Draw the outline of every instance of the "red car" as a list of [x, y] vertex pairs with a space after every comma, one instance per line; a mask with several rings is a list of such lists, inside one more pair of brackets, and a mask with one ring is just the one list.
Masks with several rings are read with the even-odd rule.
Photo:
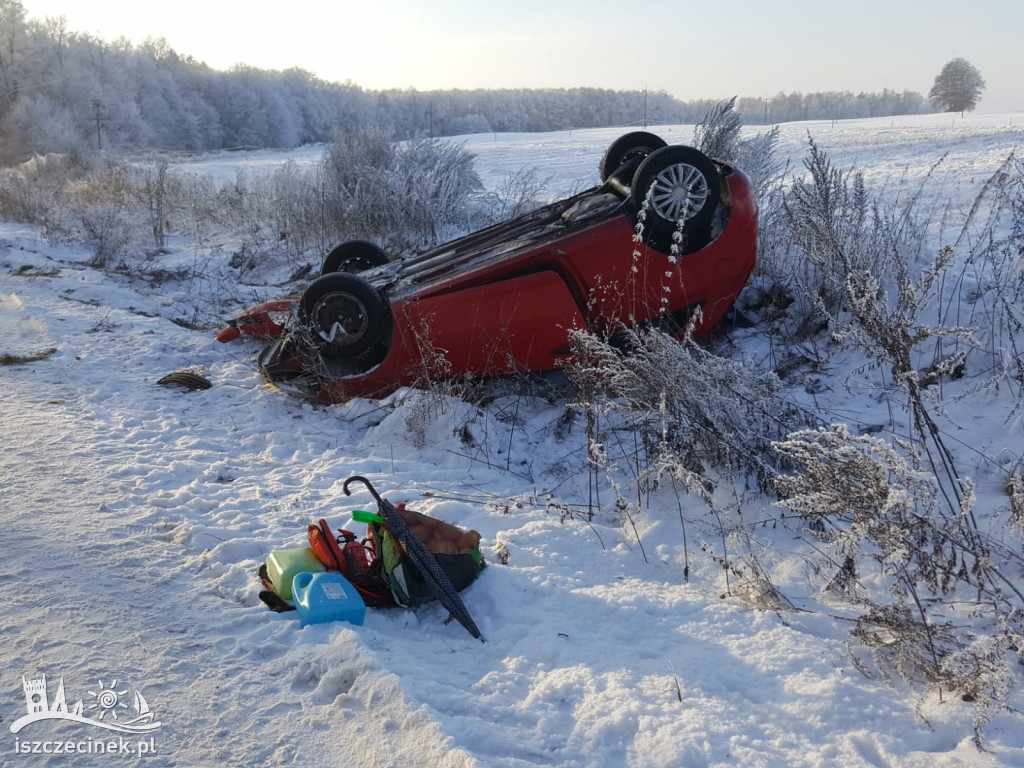
[[[277, 339], [259, 355], [260, 370], [272, 383], [287, 383], [320, 401], [341, 402], [352, 396], [382, 396], [400, 387], [433, 380], [555, 370], [570, 353], [569, 331], [577, 328], [608, 335], [623, 327], [652, 326], [679, 335], [694, 317], [697, 336], [712, 329], [732, 305], [755, 265], [758, 209], [746, 175], [687, 146], [669, 146], [654, 134], [634, 131], [611, 143], [600, 165], [602, 185], [408, 258], [392, 261], [375, 245], [360, 240], [338, 246], [325, 259], [320, 274], [298, 298], [268, 303], [247, 310], [217, 336], [223, 342], [244, 333]], [[282, 325], [275, 323], [271, 314], [287, 310], [290, 316]]]

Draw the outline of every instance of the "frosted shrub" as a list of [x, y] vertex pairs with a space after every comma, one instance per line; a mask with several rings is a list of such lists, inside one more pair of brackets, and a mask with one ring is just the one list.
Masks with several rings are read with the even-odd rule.
[[2, 170], [0, 174], [0, 218], [10, 221], [20, 221], [25, 222], [37, 219], [39, 214], [36, 208], [38, 201], [34, 199], [32, 187], [23, 174], [9, 170]]
[[[804, 179], [796, 179], [784, 199], [785, 223], [767, 239], [762, 229], [760, 274], [767, 310], [769, 293], [785, 298], [776, 305], [784, 337], [796, 340], [829, 328], [831, 334], [817, 343], [854, 350], [868, 359], [860, 375], [878, 371], [877, 389], [890, 405], [902, 401], [912, 429], [908, 438], [890, 441], [853, 433], [844, 425], [797, 432], [774, 446], [793, 469], [776, 481], [781, 505], [804, 520], [807, 534], [829, 546], [820, 549], [811, 572], [820, 576], [823, 597], [848, 600], [862, 611], [851, 634], [853, 659], [867, 672], [856, 646], [869, 649], [877, 670], [958, 693], [976, 704], [976, 742], [980, 745], [981, 727], [1005, 702], [1020, 651], [1022, 592], [1014, 580], [1021, 567], [1021, 489], [1019, 465], [1007, 470], [1007, 526], [995, 537], [976, 523], [974, 484], [961, 470], [942, 427], [943, 388], [935, 384], [968, 375], [973, 356], [988, 354], [976, 367], [1006, 377], [1014, 394], [1023, 391], [1024, 377], [1013, 374], [1017, 332], [1024, 327], [1019, 308], [1024, 232], [1024, 196], [1019, 163], [1013, 157], [986, 183], [948, 243], [933, 245], [949, 225], [949, 207], [939, 228], [918, 208], [931, 174], [916, 193], [901, 194], [897, 203], [881, 202], [868, 191], [862, 173], [838, 171], [812, 140]], [[970, 605], [971, 622], [964, 624], [963, 605]], [[969, 398], [972, 390], [961, 387], [956, 397]]]
[[[69, 157], [49, 163], [33, 174], [9, 173], [0, 177], [0, 209], [4, 217], [40, 226], [44, 236], [55, 242], [85, 243], [94, 249], [94, 266], [107, 266], [134, 254], [152, 255], [165, 246], [167, 233], [189, 226], [184, 214], [194, 181], [169, 174], [167, 159], [159, 158], [132, 163], [115, 158], [93, 158]], [[207, 211], [214, 208], [207, 193], [205, 199], [192, 207]]]
[[[199, 218], [208, 218], [212, 195], [211, 182], [201, 177], [172, 173], [169, 158], [159, 155], [155, 155], [147, 160], [134, 162], [127, 166], [128, 171], [126, 182], [129, 192], [131, 209], [144, 219], [152, 236], [151, 245], [158, 253], [166, 247], [168, 234], [187, 232], [201, 237], [201, 229], [196, 215], [199, 210], [205, 211]], [[204, 198], [196, 204], [198, 196]]]
[[[1007, 190], [1021, 189], [1019, 167], [1010, 158], [977, 197], [955, 242], [938, 248], [928, 260], [926, 228], [916, 207], [920, 192], [898, 205], [885, 205], [872, 201], [859, 174], [850, 176], [834, 169], [812, 141], [808, 165], [809, 181], [796, 181], [786, 205], [794, 242], [814, 272], [805, 272], [804, 297], [832, 329], [831, 341], [866, 354], [883, 374], [880, 384], [887, 397], [895, 391], [903, 394], [923, 467], [934, 476], [944, 514], [957, 523], [979, 558], [985, 558], [988, 545], [979, 539], [972, 515], [961, 515], [966, 483], [932, 413], [941, 411], [940, 393], [927, 388], [944, 379], [963, 377], [968, 356], [979, 347], [975, 328], [943, 324], [951, 297], [942, 291], [949, 284], [962, 295], [966, 269], [992, 298], [973, 316], [1001, 329], [1012, 348], [1014, 327], [1020, 327], [1019, 312], [1014, 309], [1014, 261], [1020, 269], [1020, 241], [1013, 240], [1024, 227], [1016, 217], [1009, 228], [1002, 219], [1024, 213], [1023, 195], [1007, 195]], [[958, 249], [969, 244], [970, 249], [960, 275], [950, 274], [958, 262]], [[999, 361], [1000, 351], [990, 341], [990, 354]], [[962, 306], [966, 296], [955, 296], [957, 306]], [[1010, 237], [999, 235], [1010, 228]]]
[[[972, 524], [973, 486], [962, 480], [959, 506], [950, 508], [936, 472], [917, 469], [912, 458], [880, 438], [852, 435], [844, 424], [796, 433], [774, 447], [794, 465], [796, 472], [778, 477], [779, 504], [804, 519], [813, 535], [830, 546], [815, 568], [828, 595], [847, 598], [863, 610], [851, 635], [872, 652], [876, 668], [887, 674], [896, 674], [913, 683], [924, 681], [952, 690], [977, 704], [975, 725], [978, 744], [983, 724], [1004, 704], [1014, 673], [1007, 659], [1011, 652], [1021, 658], [1021, 593], [1001, 572], [1013, 572], [1021, 564], [1017, 553], [1003, 543], [984, 538]], [[955, 607], [956, 603], [972, 605], [973, 624], [965, 626]], [[880, 569], [887, 595], [865, 585], [876, 580]]]
[[44, 165], [33, 172], [9, 169], [0, 171], [0, 216], [7, 220], [45, 226], [52, 217], [54, 209], [61, 209], [64, 196], [64, 191], [68, 185], [82, 178], [91, 171], [91, 166], [79, 157], [67, 158], [64, 162]]
[[286, 246], [288, 255], [292, 260], [297, 261], [305, 254], [311, 251], [327, 252], [333, 244], [326, 239], [317, 174], [299, 168], [295, 163], [289, 161], [275, 171], [269, 182], [271, 189], [267, 197], [272, 203], [266, 218], [266, 228], [278, 241]]
[[860, 171], [840, 171], [811, 139], [809, 156], [805, 161], [806, 177], [795, 179], [787, 191], [777, 180], [767, 185], [763, 191], [757, 286], [762, 298], [757, 302], [768, 319], [778, 320], [776, 332], [798, 341], [824, 328], [827, 318], [845, 309], [847, 280], [851, 274], [869, 272], [885, 287], [899, 270], [921, 263], [925, 241], [925, 223], [917, 208], [921, 193], [906, 195], [899, 204], [883, 204], [870, 195]]
[[770, 444], [799, 426], [810, 423], [810, 416], [779, 395], [778, 380], [771, 374], [755, 374], [738, 363], [717, 356], [689, 340], [679, 341], [659, 331], [630, 329], [615, 335], [614, 343], [585, 332], [572, 333], [573, 356], [565, 371], [574, 384], [604, 410], [636, 413], [643, 440], [654, 463], [647, 470], [655, 477], [660, 471], [659, 465], [681, 463], [699, 472], [710, 466], [735, 470], [752, 478], [766, 488], [777, 469], [778, 459]]
[[131, 226], [129, 221], [120, 210], [113, 208], [94, 208], [82, 214], [80, 221], [84, 241], [93, 248], [94, 253], [90, 265], [101, 268], [109, 266], [123, 257], [127, 248], [132, 241]]
[[[622, 329], [610, 341], [582, 331], [572, 334], [573, 355], [565, 370], [579, 392], [578, 406], [586, 415], [587, 450], [592, 484], [597, 488], [596, 475], [603, 472], [614, 495], [616, 517], [633, 531], [642, 554], [647, 559], [634, 517], [643, 510], [643, 496], [663, 487], [675, 492], [685, 545], [687, 524], [681, 492], [698, 497], [708, 513], [716, 543], [702, 542], [701, 549], [722, 567], [726, 594], [737, 594], [749, 603], [775, 610], [789, 604], [761, 564], [743, 518], [739, 487], [756, 486], [759, 491], [769, 490], [784, 463], [770, 445], [796, 428], [812, 423], [812, 416], [779, 395], [779, 383], [773, 374], [759, 375], [734, 362], [717, 356], [687, 338], [681, 341], [653, 329]], [[689, 580], [688, 555], [683, 577]]]
[[775, 127], [770, 130], [739, 141], [735, 163], [749, 178], [760, 208], [761, 218], [768, 216], [769, 221], [777, 211], [771, 201], [775, 198], [781, 188], [787, 166], [778, 159], [776, 152], [779, 135], [779, 128]]
[[787, 199], [786, 209], [794, 242], [809, 266], [805, 293], [816, 296], [826, 312], [837, 312], [842, 306], [847, 278], [854, 272], [868, 272], [880, 280], [890, 273], [889, 252], [879, 252], [872, 244], [878, 241], [873, 225], [872, 208], [861, 171], [846, 173], [833, 167], [828, 157], [811, 140], [810, 157], [804, 162], [810, 179], [795, 182]]
[[[711, 157], [732, 164], [743, 171], [750, 180], [759, 209], [758, 262], [751, 278], [751, 289], [741, 303], [768, 305], [778, 303], [788, 306], [790, 300], [781, 295], [790, 290], [792, 266], [788, 261], [792, 245], [792, 236], [784, 210], [785, 178], [788, 166], [779, 160], [776, 153], [779, 136], [778, 127], [754, 135], [742, 136], [742, 119], [734, 109], [736, 99], [716, 104], [694, 131], [694, 146]], [[771, 312], [764, 312], [763, 319], [771, 319]], [[750, 295], [762, 294], [760, 299], [751, 300]]]
[[1024, 637], [1021, 633], [1018, 621], [1016, 628], [1004, 619], [999, 621], [994, 634], [968, 638], [963, 646], [955, 649], [943, 658], [940, 664], [938, 678], [940, 684], [958, 693], [964, 701], [972, 702], [977, 706], [974, 721], [974, 745], [983, 750], [982, 739], [984, 725], [995, 715], [1009, 707], [1008, 700], [1014, 676], [1011, 659], [1024, 660], [1020, 649], [1024, 647]]
[[285, 261], [295, 264], [295, 274], [303, 274], [333, 246], [344, 240], [369, 239], [381, 243], [393, 255], [430, 246], [471, 229], [472, 200], [481, 183], [473, 168], [473, 157], [458, 144], [424, 139], [394, 145], [379, 133], [337, 133], [320, 166], [310, 171], [288, 162], [267, 175], [239, 173], [234, 182], [218, 186], [209, 180], [171, 173], [167, 159], [157, 156], [140, 162], [105, 158], [89, 162], [73, 159], [33, 175], [8, 172], [0, 175], [0, 212], [7, 218], [41, 226], [45, 235], [55, 241], [88, 243], [95, 250], [95, 263], [102, 266], [136, 254], [150, 258], [164, 249], [169, 234], [187, 232], [201, 241], [214, 231], [241, 239], [239, 266], [251, 267]]
[[786, 168], [775, 155], [780, 131], [777, 126], [768, 131], [744, 137], [742, 133], [743, 124], [741, 116], [735, 111], [735, 98], [728, 101], [717, 104], [707, 112], [703, 120], [694, 130], [694, 146], [708, 156], [717, 160], [735, 165], [749, 177], [757, 200], [762, 210], [773, 189], [780, 186]]
[[957, 246], [967, 251], [964, 272], [969, 279], [958, 283], [958, 290], [949, 303], [970, 307], [973, 330], [987, 358], [978, 365], [997, 369], [1016, 392], [1019, 402], [1024, 396], [1024, 369], [1019, 352], [1022, 344], [1021, 333], [1024, 329], [1024, 196], [1024, 160], [1012, 154], [988, 180], [975, 199], [967, 221], [957, 239]]
[[[940, 405], [927, 390], [929, 381], [956, 374], [964, 366], [961, 352], [940, 358], [941, 343], [945, 338], [972, 344], [969, 329], [929, 324], [922, 318], [938, 303], [937, 290], [953, 259], [952, 247], [940, 249], [934, 261], [923, 270], [915, 282], [904, 271], [902, 262], [898, 262], [899, 272], [893, 281], [892, 298], [885, 292], [876, 277], [869, 271], [848, 273], [845, 287], [845, 299], [849, 320], [833, 320], [835, 340], [858, 348], [882, 367], [889, 369], [888, 389], [903, 393], [913, 428], [915, 459], [931, 474], [936, 486], [939, 503], [932, 512], [949, 537], [956, 539], [951, 546], [970, 553], [977, 572], [972, 572], [973, 583], [981, 590], [990, 555], [989, 544], [980, 537], [972, 512], [970, 481], [962, 475], [932, 412]], [[918, 371], [914, 359], [928, 353], [932, 362], [929, 371]], [[925, 579], [929, 587], [935, 589], [934, 581]]]
[[829, 427], [793, 433], [787, 440], [774, 443], [775, 449], [799, 468], [799, 472], [778, 477], [776, 485], [783, 500], [778, 503], [811, 523], [819, 536], [833, 544], [842, 568], [849, 569], [849, 560], [866, 556], [902, 573], [911, 565], [921, 576], [936, 593], [947, 588], [963, 561], [955, 557], [953, 573], [945, 569], [940, 577], [931, 559], [947, 545], [946, 534], [937, 529], [934, 516], [936, 490], [933, 477], [913, 469], [886, 441], [867, 435], [852, 435], [844, 424], [834, 424]]
[[493, 191], [481, 196], [477, 201], [488, 225], [526, 214], [544, 205], [548, 182], [540, 178], [535, 167], [527, 167], [506, 176], [497, 184]]
[[473, 156], [460, 146], [439, 140], [422, 139], [393, 145], [382, 134], [370, 132], [340, 133], [335, 136], [324, 158], [322, 169], [325, 221], [326, 230], [337, 240], [368, 239], [381, 243], [388, 251], [397, 255], [411, 249], [428, 247], [470, 227], [468, 215], [470, 197], [482, 186], [473, 166]]
[[110, 161], [99, 164], [86, 173], [78, 174], [53, 190], [59, 202], [47, 209], [42, 223], [48, 237], [67, 242], [84, 242], [94, 250], [92, 266], [105, 267], [124, 257], [132, 244], [138, 242], [144, 225], [140, 226], [138, 218], [133, 216], [136, 200], [133, 190], [130, 168], [124, 163]]
[[216, 197], [217, 219], [220, 225], [238, 234], [242, 239], [247, 265], [285, 261], [298, 265], [307, 261], [311, 252], [324, 253], [330, 245], [324, 234], [324, 216], [315, 172], [301, 169], [291, 162], [287, 162], [270, 173], [262, 174], [239, 173], [233, 183], [222, 188]]
[[696, 126], [694, 134], [694, 146], [710, 157], [726, 162], [735, 163], [738, 159], [740, 152], [740, 134], [742, 127], [742, 117], [734, 110], [736, 98], [732, 97], [729, 101], [718, 103], [707, 112], [702, 122]]

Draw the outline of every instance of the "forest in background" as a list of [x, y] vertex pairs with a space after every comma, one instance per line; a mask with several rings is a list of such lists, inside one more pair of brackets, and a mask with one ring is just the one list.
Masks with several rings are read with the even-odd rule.
[[[112, 42], [68, 29], [65, 18], [30, 19], [19, 0], [0, 0], [0, 163], [11, 164], [27, 160], [35, 153], [85, 154], [95, 151], [133, 152], [143, 150], [181, 151], [251, 147], [289, 148], [329, 140], [333, 130], [379, 130], [396, 139], [490, 132], [533, 132], [624, 125], [697, 124], [719, 100], [682, 101], [663, 91], [619, 91], [595, 88], [417, 91], [412, 89], [371, 91], [351, 82], [328, 82], [298, 68], [272, 72], [241, 64], [222, 72], [172, 49], [164, 39], [154, 38], [137, 45], [123, 38]], [[736, 111], [747, 124], [768, 124], [809, 119], [835, 119], [929, 112], [934, 110], [922, 94], [884, 90], [881, 94], [837, 92], [737, 98]]]

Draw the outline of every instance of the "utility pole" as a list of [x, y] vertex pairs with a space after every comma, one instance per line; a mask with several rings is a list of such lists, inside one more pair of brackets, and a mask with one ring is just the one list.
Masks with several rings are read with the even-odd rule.
[[643, 113], [643, 129], [646, 130], [647, 126], [647, 114], [648, 94], [648, 90], [646, 82], [645, 84], [644, 90]]
[[98, 100], [94, 100], [93, 103], [94, 113], [96, 125], [97, 141], [97, 147], [98, 151], [102, 151], [102, 143], [101, 124], [104, 119], [101, 115], [101, 102]]

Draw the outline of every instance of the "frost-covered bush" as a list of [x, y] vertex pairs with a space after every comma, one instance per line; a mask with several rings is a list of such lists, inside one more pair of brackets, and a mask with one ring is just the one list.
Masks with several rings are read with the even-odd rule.
[[221, 230], [237, 234], [241, 239], [245, 257], [238, 266], [252, 267], [262, 263], [288, 262], [297, 267], [303, 263], [316, 262], [329, 248], [330, 242], [325, 233], [324, 212], [316, 173], [302, 168], [291, 162], [287, 162], [271, 172], [251, 174], [240, 171], [233, 183], [223, 186], [211, 196], [210, 207], [214, 212], [213, 219]]
[[750, 178], [755, 197], [758, 201], [764, 215], [766, 202], [783, 178], [785, 167], [778, 159], [776, 153], [779, 131], [777, 126], [767, 131], [748, 136], [742, 134], [743, 120], [735, 110], [736, 98], [717, 104], [707, 112], [702, 122], [694, 130], [694, 146], [710, 157], [736, 166]]
[[[742, 132], [742, 121], [738, 113], [734, 111], [735, 99], [714, 105], [695, 129], [694, 145], [709, 156], [731, 164], [740, 169], [749, 178], [759, 210], [758, 261], [745, 302], [763, 306], [780, 301], [787, 306], [792, 300], [773, 293], [781, 294], [789, 290], [791, 264], [788, 259], [778, 259], [777, 254], [790, 254], [792, 237], [784, 212], [784, 188], [787, 165], [779, 160], [776, 152], [779, 136], [779, 127], [745, 137]], [[759, 294], [761, 298], [750, 298]]]
[[952, 545], [949, 532], [941, 530], [942, 516], [936, 512], [937, 490], [934, 477], [911, 467], [900, 453], [884, 440], [868, 435], [852, 435], [844, 424], [834, 424], [829, 427], [797, 432], [773, 446], [799, 471], [776, 478], [782, 506], [801, 517], [835, 549], [839, 568], [830, 578], [830, 583], [857, 577], [862, 567], [850, 568], [862, 557], [870, 558], [914, 581], [925, 583], [935, 592], [945, 591], [962, 570], [964, 579], [972, 579], [967, 560], [946, 552]]
[[780, 465], [770, 445], [798, 427], [812, 423], [811, 416], [780, 395], [778, 380], [771, 374], [756, 374], [737, 362], [722, 358], [690, 340], [679, 341], [659, 331], [628, 329], [607, 340], [582, 331], [572, 333], [572, 359], [565, 369], [572, 383], [581, 391], [585, 407], [630, 414], [640, 433], [648, 461], [644, 472], [654, 480], [665, 467], [682, 465], [699, 474], [711, 467], [728, 472], [736, 471], [767, 488]]
[[716, 104], [706, 114], [702, 122], [696, 126], [694, 134], [694, 146], [710, 157], [733, 164], [738, 160], [740, 152], [740, 135], [743, 123], [739, 114], [734, 110], [736, 97], [727, 101]]
[[[948, 305], [960, 307], [967, 316], [980, 353], [986, 357], [978, 362], [977, 368], [994, 370], [1018, 395], [1018, 401], [1024, 400], [1024, 365], [1020, 352], [1024, 345], [1024, 214], [1024, 159], [1011, 154], [983, 186], [974, 200], [966, 222], [954, 241], [958, 251], [963, 253], [963, 265], [954, 290], [949, 292]], [[1018, 406], [1015, 416], [1019, 422], [1021, 410]]]
[[376, 241], [394, 256], [436, 244], [469, 228], [472, 195], [481, 185], [473, 167], [473, 157], [459, 145], [437, 140], [420, 140], [393, 144], [382, 132], [338, 132], [334, 136], [317, 168], [308, 171], [289, 162], [269, 174], [239, 174], [235, 182], [219, 190], [217, 207], [229, 214], [220, 218], [237, 229], [242, 237], [247, 263], [286, 259], [296, 264], [318, 262], [330, 249], [341, 242], [358, 239]]
[[[94, 251], [93, 265], [108, 266], [132, 255], [151, 256], [165, 246], [168, 233], [185, 231], [199, 235], [190, 213], [208, 217], [214, 208], [208, 186], [193, 179], [170, 174], [168, 161], [161, 157], [131, 162], [118, 158], [50, 157], [33, 171], [0, 173], [0, 217], [39, 226], [44, 237], [55, 242], [88, 244]], [[196, 190], [203, 190], [200, 201]]]
[[505, 177], [490, 191], [479, 198], [477, 203], [481, 210], [481, 215], [486, 224], [498, 223], [527, 213], [544, 205], [547, 192], [548, 181], [540, 178], [535, 167], [526, 167]]
[[775, 210], [773, 199], [781, 188], [787, 166], [777, 158], [776, 152], [779, 136], [779, 130], [777, 126], [770, 130], [739, 141], [736, 165], [750, 178], [755, 197], [758, 202], [761, 217], [773, 217]]
[[0, 171], [0, 215], [6, 220], [40, 225], [44, 225], [52, 214], [54, 207], [59, 208], [65, 187], [86, 177], [102, 165], [77, 156], [63, 156], [47, 157], [35, 156], [32, 160], [17, 167]]
[[[296, 275], [309, 270], [329, 249], [343, 240], [368, 239], [381, 243], [393, 255], [432, 245], [468, 230], [475, 207], [470, 204], [481, 183], [473, 168], [473, 156], [458, 145], [431, 139], [392, 144], [382, 134], [365, 133], [337, 133], [321, 164], [310, 171], [290, 162], [264, 175], [240, 172], [232, 183], [218, 185], [210, 179], [172, 172], [167, 158], [77, 160], [34, 174], [7, 172], [0, 176], [0, 216], [41, 226], [44, 236], [59, 242], [86, 242], [94, 248], [96, 265], [108, 265], [127, 256], [152, 257], [165, 247], [169, 234], [189, 234], [200, 245], [216, 232], [224, 239], [241, 241], [231, 265], [250, 269], [262, 264], [292, 264]], [[534, 186], [524, 182], [521, 191], [523, 205]], [[160, 269], [150, 261], [140, 267]]]
[[763, 252], [765, 237], [771, 238], [780, 228], [782, 201], [781, 193], [787, 166], [778, 159], [776, 150], [780, 131], [777, 126], [768, 131], [746, 136], [742, 132], [742, 119], [734, 109], [736, 98], [714, 105], [695, 129], [694, 146], [713, 159], [732, 164], [744, 172], [750, 180], [760, 211], [760, 236], [759, 251]]
[[[1014, 676], [1010, 658], [1024, 659], [1021, 617], [1024, 596], [1004, 574], [1020, 570], [1019, 549], [983, 536], [973, 524], [973, 486], [962, 480], [961, 503], [951, 510], [943, 501], [943, 489], [935, 472], [914, 467], [913, 456], [877, 437], [851, 434], [845, 425], [834, 426], [798, 432], [774, 446], [794, 464], [795, 472], [778, 477], [779, 504], [807, 521], [808, 530], [828, 547], [813, 569], [822, 579], [823, 591], [834, 598], [843, 598], [862, 609], [850, 636], [871, 651], [876, 669], [885, 674], [896, 674], [911, 683], [927, 682], [952, 691], [978, 704], [975, 721], [976, 741], [980, 744], [982, 725], [1005, 704]], [[965, 624], [955, 607], [970, 604], [972, 622]], [[853, 649], [853, 659], [866, 672], [868, 668]], [[886, 592], [877, 590], [880, 573]]]
[[42, 211], [40, 223], [47, 237], [56, 241], [85, 243], [93, 249], [92, 265], [102, 267], [109, 266], [122, 259], [132, 244], [141, 240], [144, 226], [137, 215], [131, 169], [127, 164], [113, 160], [96, 162], [80, 172], [70, 175], [48, 190], [52, 195], [50, 203]]
[[[851, 280], [859, 282], [868, 274], [884, 292], [928, 263], [930, 214], [922, 209], [923, 192], [930, 177], [918, 188], [887, 199], [869, 190], [862, 171], [837, 169], [827, 154], [810, 138], [808, 156], [804, 162], [804, 174], [784, 184], [777, 174], [768, 172], [769, 183], [762, 195], [759, 241], [759, 259], [746, 304], [758, 311], [762, 318], [771, 323], [776, 337], [799, 343], [829, 327], [829, 321], [847, 311]], [[772, 144], [771, 134], [761, 139]]]
[[412, 249], [425, 248], [470, 228], [468, 201], [482, 186], [473, 166], [474, 157], [460, 145], [438, 140], [424, 139], [395, 144], [377, 132], [337, 132], [327, 150], [321, 168], [325, 229], [337, 240], [368, 239], [381, 243], [387, 251], [396, 255]]
[[[859, 385], [875, 374], [874, 386], [893, 414], [893, 438], [855, 434], [846, 424], [797, 432], [775, 445], [791, 469], [777, 479], [776, 489], [786, 510], [798, 515], [804, 535], [815, 543], [809, 570], [820, 582], [822, 600], [842, 600], [859, 609], [849, 643], [854, 661], [867, 672], [866, 649], [876, 671], [951, 691], [976, 704], [976, 740], [985, 721], [1005, 703], [1024, 644], [1019, 641], [1024, 595], [1014, 575], [1021, 572], [1022, 499], [1019, 463], [1005, 469], [1007, 504], [983, 521], [976, 519], [974, 486], [963, 466], [965, 459], [948, 435], [947, 383], [983, 371], [1018, 395], [1024, 390], [1017, 340], [1024, 325], [1020, 305], [1024, 250], [1024, 196], [1019, 163], [1013, 156], [984, 185], [959, 224], [953, 204], [926, 210], [924, 201], [934, 199], [934, 174], [927, 175], [916, 190], [871, 190], [859, 170], [839, 170], [812, 139], [804, 175], [781, 189], [782, 217], [763, 214], [754, 306], [772, 330], [773, 344], [827, 361], [838, 348], [868, 361], [855, 374]], [[956, 397], [964, 400], [986, 383], [956, 384]], [[902, 428], [894, 412], [902, 407], [910, 429]]]
[[809, 156], [805, 162], [807, 178], [794, 181], [785, 202], [790, 238], [795, 247], [792, 261], [805, 267], [794, 272], [800, 284], [793, 290], [804, 304], [804, 312], [821, 311], [834, 314], [844, 309], [849, 277], [867, 272], [882, 284], [887, 284], [901, 271], [905, 272], [921, 262], [921, 255], [926, 244], [925, 225], [916, 209], [918, 197], [912, 194], [900, 204], [883, 204], [870, 195], [861, 172], [838, 170], [827, 156], [811, 139]]
[[33, 187], [25, 176], [18, 172], [10, 170], [2, 170], [0, 174], [0, 218], [9, 221], [29, 222], [38, 219], [40, 214], [36, 207], [39, 202], [33, 192]]
[[[586, 416], [587, 460], [598, 506], [601, 474], [614, 495], [614, 516], [634, 534], [641, 553], [647, 559], [636, 521], [646, 507], [643, 498], [661, 489], [675, 493], [685, 544], [687, 524], [681, 493], [699, 499], [701, 527], [713, 532], [714, 544], [703, 540], [699, 548], [723, 569], [725, 593], [738, 595], [750, 603], [776, 610], [788, 604], [760, 561], [743, 518], [741, 493], [769, 491], [786, 462], [770, 446], [793, 430], [814, 423], [813, 417], [780, 394], [780, 381], [772, 374], [758, 374], [733, 361], [718, 356], [687, 338], [680, 340], [654, 329], [623, 329], [608, 340], [583, 331], [572, 333], [573, 355], [565, 370], [578, 392], [576, 406]], [[690, 579], [688, 555], [683, 576]]]
[[110, 266], [122, 258], [132, 240], [131, 221], [118, 208], [111, 207], [107, 208], [93, 208], [82, 213], [79, 223], [86, 243], [93, 248], [93, 256], [90, 265], [102, 268]]

